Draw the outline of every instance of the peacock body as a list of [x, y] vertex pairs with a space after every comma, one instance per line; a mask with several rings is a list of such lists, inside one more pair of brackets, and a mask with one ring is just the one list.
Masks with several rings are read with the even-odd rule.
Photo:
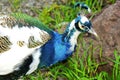
[[70, 56], [71, 56], [75, 49], [77, 44], [77, 39], [80, 33], [87, 33], [85, 32], [91, 33], [97, 36], [96, 32], [93, 30], [91, 22], [88, 19], [88, 18], [83, 15], [79, 14], [67, 27], [64, 33], [63, 34], [59, 34], [59, 33], [52, 30], [47, 27], [40, 22], [40, 21], [25, 14], [21, 14], [17, 13], [16, 14], [6, 15], [1, 15], [0, 18], [0, 80], [12, 80], [16, 79], [21, 76], [29, 74], [36, 70], [39, 66], [39, 68], [44, 67], [48, 67], [60, 61], [62, 61], [66, 59]]

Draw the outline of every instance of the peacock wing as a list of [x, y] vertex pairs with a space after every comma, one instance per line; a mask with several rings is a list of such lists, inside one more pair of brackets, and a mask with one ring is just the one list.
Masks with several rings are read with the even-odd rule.
[[20, 48], [24, 46], [24, 47], [26, 46], [28, 48], [35, 48], [39, 47], [43, 45], [50, 39], [51, 39], [50, 32], [51, 34], [51, 30], [45, 26], [37, 19], [31, 17], [25, 14], [21, 14], [15, 13], [17, 14], [5, 15], [0, 15], [0, 53], [2, 53], [11, 49], [12, 47], [10, 46], [14, 46], [19, 48], [20, 46]]

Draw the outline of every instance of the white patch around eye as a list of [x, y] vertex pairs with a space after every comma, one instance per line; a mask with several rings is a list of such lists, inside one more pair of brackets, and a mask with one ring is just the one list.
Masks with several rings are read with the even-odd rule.
[[83, 16], [81, 16], [81, 22], [84, 23], [89, 21], [87, 17]]
[[78, 25], [80, 28], [80, 29], [84, 30], [84, 29], [80, 23], [79, 21]]

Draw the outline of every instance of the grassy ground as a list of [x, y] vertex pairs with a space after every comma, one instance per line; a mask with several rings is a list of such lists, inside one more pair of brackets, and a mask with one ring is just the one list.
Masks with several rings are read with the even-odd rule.
[[[114, 52], [115, 60], [113, 60], [109, 59], [114, 62], [113, 70], [110, 76], [108, 72], [103, 71], [99, 73], [97, 71], [98, 66], [106, 63], [97, 63], [95, 59], [93, 58], [92, 57], [94, 52], [98, 50], [96, 49], [99, 49], [98, 53], [101, 55], [102, 53], [102, 49], [100, 46], [96, 47], [93, 47], [92, 44], [92, 40], [91, 43], [89, 46], [86, 46], [87, 44], [80, 35], [78, 43], [81, 45], [78, 45], [77, 49], [73, 56], [69, 58], [65, 61], [52, 66], [52, 67], [40, 70], [36, 70], [33, 74], [26, 76], [22, 79], [27, 80], [120, 80], [120, 70], [119, 66], [120, 62], [119, 63], [120, 57], [116, 54], [119, 52], [115, 51]], [[72, 0], [70, 1], [64, 5], [52, 4], [50, 7], [42, 9], [42, 11], [37, 8], [34, 7], [30, 9], [35, 13], [37, 13], [37, 15], [38, 19], [42, 21], [42, 22], [48, 26], [53, 29], [58, 29], [59, 32], [60, 28], [60, 27], [55, 26], [62, 22], [69, 22], [75, 18], [77, 13], [81, 10], [77, 9], [73, 9], [72, 5], [76, 3], [76, 1], [74, 0]], [[104, 3], [102, 2], [105, 0], [79, 0], [77, 1], [82, 1], [89, 5], [92, 10], [91, 17], [89, 18], [91, 18], [99, 12], [100, 12], [102, 8]], [[15, 12], [20, 8], [21, 2], [20, 0], [10, 0], [10, 2], [13, 8], [13, 12]], [[108, 3], [113, 3], [116, 1], [114, 0], [107, 0]], [[80, 53], [80, 48], [83, 49], [82, 53]], [[80, 59], [80, 54], [83, 54], [81, 58]]]

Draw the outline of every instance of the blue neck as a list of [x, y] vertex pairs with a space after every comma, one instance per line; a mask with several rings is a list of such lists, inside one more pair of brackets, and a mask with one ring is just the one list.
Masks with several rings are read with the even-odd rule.
[[62, 61], [69, 57], [73, 52], [75, 49], [76, 44], [78, 35], [79, 35], [79, 32], [76, 36], [76, 31], [74, 28], [70, 30], [70, 31], [66, 29], [65, 33], [63, 34], [59, 34], [56, 32], [54, 32], [50, 35], [52, 36], [51, 40], [50, 40], [43, 46], [42, 46], [40, 50], [41, 50], [40, 53], [41, 51], [40, 63], [39, 67], [47, 66], [45, 67], [47, 67], [52, 65], [60, 61]]

